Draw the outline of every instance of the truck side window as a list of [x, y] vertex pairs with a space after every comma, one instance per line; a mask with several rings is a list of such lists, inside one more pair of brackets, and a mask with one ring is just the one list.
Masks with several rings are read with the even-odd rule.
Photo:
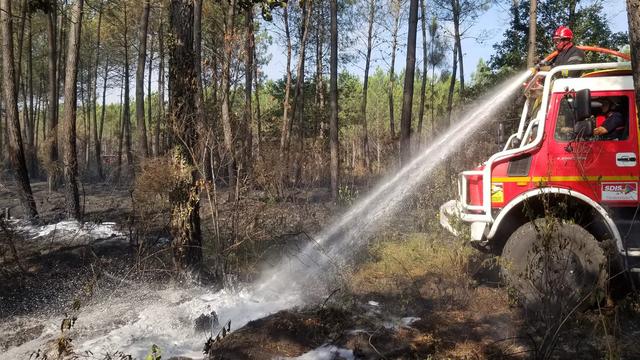
[[[606, 129], [607, 133], [596, 138], [599, 140], [624, 140], [628, 138], [629, 133], [628, 129], [629, 125], [629, 99], [625, 96], [612, 96], [606, 97], [594, 98], [592, 102], [592, 112], [595, 117], [595, 121], [594, 128]], [[593, 130], [598, 135], [598, 130]]]
[[[626, 96], [610, 96], [608, 97], [594, 97], [592, 101], [592, 117], [578, 122], [574, 122], [575, 118], [572, 107], [568, 98], [562, 98], [560, 101], [554, 134], [555, 139], [559, 141], [581, 140], [594, 141], [613, 141], [626, 140], [629, 135], [629, 98]], [[609, 131], [606, 135], [594, 136], [594, 129], [600, 127], [605, 127]], [[608, 108], [601, 105], [607, 101], [610, 105]]]
[[576, 136], [574, 129], [574, 119], [575, 117], [572, 106], [571, 106], [567, 97], [563, 97], [560, 101], [554, 134], [555, 139], [561, 141], [566, 141], [573, 140]]

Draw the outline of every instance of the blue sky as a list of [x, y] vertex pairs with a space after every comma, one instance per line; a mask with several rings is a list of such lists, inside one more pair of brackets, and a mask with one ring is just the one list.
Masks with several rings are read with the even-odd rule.
[[[480, 58], [488, 60], [493, 53], [493, 45], [503, 39], [503, 30], [509, 25], [509, 17], [507, 1], [502, 1], [506, 4], [498, 4], [491, 7], [478, 21], [474, 27], [469, 30], [470, 37], [477, 37], [482, 30], [489, 35], [481, 44], [470, 38], [463, 40], [462, 44], [464, 55], [465, 79], [469, 79]], [[273, 43], [269, 48], [272, 57], [270, 62], [264, 70], [268, 78], [273, 79], [282, 78], [285, 70], [286, 62], [286, 53], [280, 44], [277, 35], [273, 36]], [[608, 20], [611, 30], [615, 32], [628, 30], [628, 25], [625, 0], [604, 0], [605, 8], [609, 10]], [[390, 49], [390, 45], [384, 45], [375, 50], [372, 56], [373, 60], [372, 71], [378, 66], [388, 69], [390, 65], [388, 60]], [[364, 56], [359, 56], [350, 63], [341, 65], [341, 70], [345, 69], [355, 74], [363, 76], [364, 68]], [[405, 60], [405, 52], [399, 50], [396, 61], [396, 72], [403, 71]], [[418, 64], [422, 62], [421, 35], [419, 26], [417, 57]], [[405, 28], [401, 30], [402, 42], [406, 42], [406, 22]], [[294, 72], [295, 60], [291, 66]], [[278, 23], [278, 18], [273, 20]]]

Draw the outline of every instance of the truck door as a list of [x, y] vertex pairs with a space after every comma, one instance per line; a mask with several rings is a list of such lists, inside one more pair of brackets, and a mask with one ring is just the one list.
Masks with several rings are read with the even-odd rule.
[[[636, 122], [636, 112], [632, 92], [618, 91], [614, 92], [592, 92], [592, 112], [595, 116], [586, 121], [575, 124], [573, 112], [570, 98], [556, 93], [554, 104], [556, 121], [550, 121], [553, 138], [549, 142], [548, 152], [550, 169], [548, 181], [560, 186], [581, 192], [596, 201], [616, 207], [633, 206], [638, 203], [638, 178], [640, 171], [638, 156], [638, 126]], [[613, 113], [618, 112], [623, 120], [623, 126], [604, 136], [595, 136], [591, 133], [593, 128]], [[612, 107], [608, 114], [603, 114], [598, 101], [606, 98], [613, 103]]]

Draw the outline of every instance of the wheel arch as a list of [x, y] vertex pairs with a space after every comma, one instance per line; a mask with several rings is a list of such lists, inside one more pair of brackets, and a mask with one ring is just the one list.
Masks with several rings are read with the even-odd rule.
[[559, 215], [558, 217], [573, 220], [588, 231], [599, 241], [614, 240], [619, 251], [623, 249], [621, 236], [613, 220], [602, 206], [587, 196], [577, 191], [555, 187], [544, 187], [528, 191], [515, 198], [500, 211], [490, 229], [487, 238], [491, 250], [499, 254], [510, 235], [523, 224], [548, 215], [548, 210], [544, 204], [552, 201], [562, 204], [558, 207], [564, 211], [566, 216]]

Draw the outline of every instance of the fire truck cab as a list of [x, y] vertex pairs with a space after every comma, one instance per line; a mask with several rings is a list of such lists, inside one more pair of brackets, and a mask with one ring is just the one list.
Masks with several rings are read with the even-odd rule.
[[[599, 297], [611, 277], [638, 274], [640, 270], [640, 207], [638, 191], [640, 176], [638, 121], [633, 82], [629, 62], [561, 66], [535, 74], [525, 89], [526, 99], [517, 132], [509, 137], [503, 149], [474, 170], [461, 172], [458, 183], [459, 198], [446, 203], [441, 209], [441, 223], [455, 233], [461, 231], [452, 227], [452, 217], [469, 226], [471, 242], [478, 247], [501, 255], [502, 276], [525, 306], [534, 307], [545, 302], [564, 303], [567, 309]], [[617, 112], [625, 124], [604, 136], [593, 136], [593, 129], [607, 116], [605, 102], [611, 104], [609, 112]]]

